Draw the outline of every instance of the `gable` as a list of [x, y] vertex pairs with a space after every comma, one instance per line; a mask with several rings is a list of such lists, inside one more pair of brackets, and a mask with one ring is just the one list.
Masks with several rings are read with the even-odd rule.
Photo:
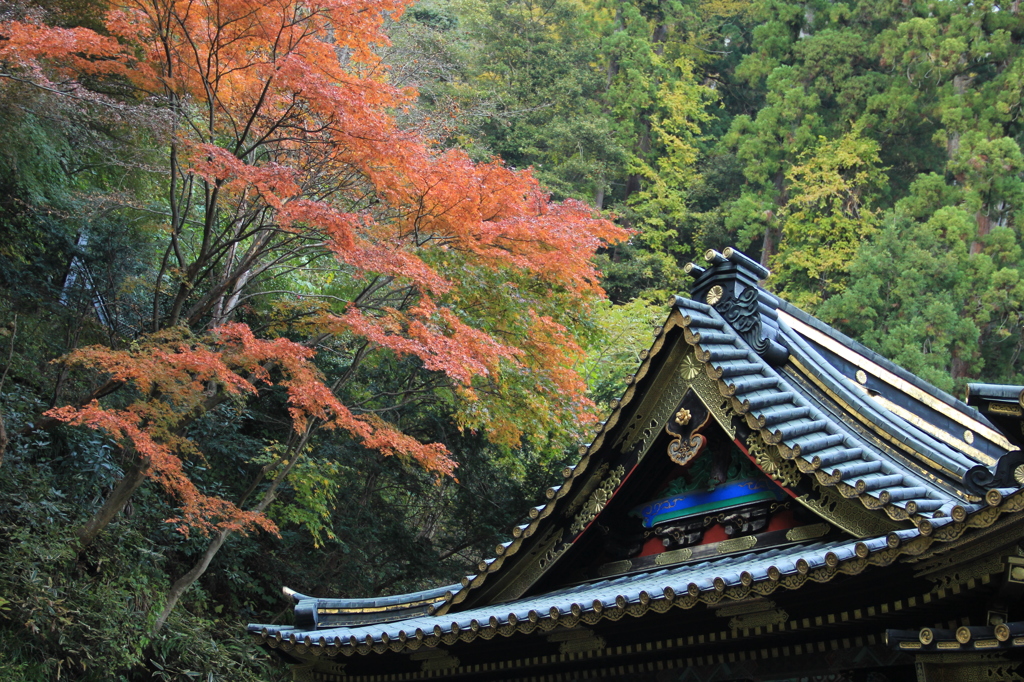
[[[998, 441], [998, 433], [979, 415], [948, 396], [909, 381], [906, 373], [880, 358], [866, 358], [872, 371], [870, 388], [850, 380], [867, 350], [853, 344], [838, 368], [816, 343], [822, 331], [794, 317], [794, 311], [756, 285], [767, 272], [738, 252], [727, 250], [729, 257], [712, 252], [710, 269], [690, 268], [697, 277], [693, 299], [676, 298], [672, 312], [619, 404], [574, 467], [566, 468], [564, 484], [546, 490], [545, 502], [532, 510], [530, 520], [516, 529], [516, 537], [463, 581], [463, 587], [437, 609], [439, 614], [507, 601], [587, 578], [579, 570], [610, 554], [603, 546], [608, 529], [621, 529], [635, 505], [656, 500], [654, 487], [667, 475], [673, 447], [679, 457], [704, 421], [673, 431], [671, 423], [687, 395], [688, 405], [699, 405], [715, 428], [708, 431], [713, 443], [732, 443], [800, 509], [800, 525], [823, 524], [854, 539], [916, 528], [926, 534], [983, 507], [984, 486], [969, 485], [974, 479], [992, 475], [1001, 458], [1014, 462]], [[950, 432], [966, 425], [982, 436], [992, 433], [981, 458]], [[884, 396], [874, 381], [892, 377]], [[648, 562], [619, 558], [637, 564], [628, 570], [641, 570]], [[786, 321], [805, 327], [796, 332]]]
[[[375, 663], [353, 654], [392, 654], [388, 664], [411, 679], [443, 669], [475, 674], [497, 656], [525, 657], [514, 664], [545, 670], [551, 648], [593, 647], [607, 657], [621, 656], [624, 647], [603, 641], [603, 635], [644, 642], [637, 626], [617, 622], [624, 614], [643, 619], [649, 629], [669, 625], [679, 636], [665, 647], [698, 647], [708, 624], [730, 615], [731, 637], [747, 637], [746, 624], [769, 622], [799, 628], [824, 607], [856, 605], [840, 620], [867, 624], [876, 612], [858, 610], [884, 586], [893, 604], [928, 604], [932, 594], [919, 579], [968, 565], [973, 572], [979, 555], [1000, 570], [1000, 556], [1024, 536], [1024, 493], [1013, 480], [1022, 458], [983, 415], [918, 380], [757, 287], [763, 269], [730, 250], [709, 254], [710, 268], [695, 268], [694, 299], [677, 298], [667, 321], [615, 409], [579, 457], [503, 544], [458, 586], [373, 600], [325, 600], [297, 595], [295, 627], [249, 626], [257, 642], [302, 658], [327, 679], [335, 679], [324, 656], [343, 654], [355, 669], [376, 676]], [[978, 393], [990, 402], [1010, 402], [1009, 386], [1003, 392]], [[863, 572], [870, 567], [886, 567], [882, 584]], [[901, 601], [909, 584], [921, 600]], [[674, 608], [697, 610], [679, 618]], [[843, 579], [840, 589], [820, 584]]]

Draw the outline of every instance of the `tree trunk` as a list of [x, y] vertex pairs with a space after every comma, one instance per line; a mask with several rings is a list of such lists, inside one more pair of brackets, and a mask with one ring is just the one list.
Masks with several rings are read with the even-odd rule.
[[982, 249], [982, 242], [985, 236], [987, 236], [991, 230], [991, 218], [982, 211], [978, 211], [975, 216], [977, 228], [976, 238], [971, 242], [969, 251], [971, 255], [981, 253]]
[[763, 267], [768, 268], [768, 264], [770, 259], [775, 253], [777, 249], [777, 229], [773, 226], [769, 224], [764, 229], [760, 263]]
[[[153, 624], [152, 633], [156, 634], [162, 627], [180, 599], [192, 584], [204, 574], [213, 559], [233, 532], [226, 529], [220, 531], [208, 546], [205, 552], [191, 569], [174, 583], [169, 591], [163, 608]], [[281, 483], [293, 469], [301, 458], [301, 452], [316, 427], [310, 425], [294, 447], [290, 449], [289, 463], [280, 470], [268, 489], [264, 493], [260, 501], [252, 510], [260, 513], [264, 512], [274, 499]], [[244, 498], [239, 505], [244, 504]]]
[[[2, 392], [10, 366], [12, 361], [14, 349], [14, 343], [17, 331], [17, 314], [13, 314], [12, 329], [10, 342], [7, 357], [2, 375], [0, 375], [0, 399], [2, 399]], [[0, 410], [0, 465], [2, 465], [4, 454], [8, 443], [8, 439], [2, 413]]]
[[154, 623], [152, 630], [154, 634], [161, 629], [180, 598], [190, 586], [204, 574], [212, 560], [232, 532], [228, 530], [221, 530], [210, 544], [200, 559], [193, 568], [175, 582], [168, 593], [166, 602], [163, 609]]
[[8, 443], [8, 439], [3, 418], [2, 410], [0, 410], [0, 466], [2, 466], [4, 454]]
[[107, 498], [103, 505], [78, 532], [80, 550], [89, 547], [98, 535], [122, 510], [145, 479], [148, 466], [148, 461], [137, 461], [132, 465]]

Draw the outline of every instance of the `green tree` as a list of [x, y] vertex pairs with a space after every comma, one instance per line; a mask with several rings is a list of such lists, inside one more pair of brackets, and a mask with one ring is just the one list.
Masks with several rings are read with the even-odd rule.
[[880, 168], [877, 143], [854, 130], [836, 140], [821, 138], [816, 146], [804, 152], [786, 174], [790, 198], [780, 211], [782, 238], [778, 253], [770, 260], [774, 270], [779, 273], [772, 283], [786, 299], [801, 307], [812, 310], [833, 295], [844, 291], [849, 277], [848, 268], [860, 244], [872, 236], [877, 227], [878, 215], [872, 206], [877, 192], [884, 187], [886, 178]]
[[[993, 228], [983, 237], [978, 237], [975, 216], [962, 202], [963, 190], [948, 187], [941, 176], [929, 174], [914, 183], [911, 193], [884, 216], [879, 233], [863, 244], [850, 265], [850, 283], [845, 291], [821, 305], [820, 315], [914, 373], [946, 390], [960, 389], [970, 376], [997, 382], [1019, 381], [1021, 374], [1020, 359], [1024, 287], [1021, 276], [1021, 249], [1014, 231], [1004, 227]], [[982, 245], [980, 251], [970, 248], [977, 239]]]

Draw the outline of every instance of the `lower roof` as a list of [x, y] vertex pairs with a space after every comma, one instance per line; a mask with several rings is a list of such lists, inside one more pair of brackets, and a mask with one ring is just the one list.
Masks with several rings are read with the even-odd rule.
[[[393, 622], [340, 627], [295, 627], [253, 624], [247, 627], [258, 643], [272, 648], [300, 646], [315, 656], [410, 650], [475, 639], [531, 631], [544, 621], [555, 627], [561, 618], [592, 624], [604, 619], [616, 620], [626, 613], [637, 617], [650, 610], [663, 612], [674, 606], [683, 608], [767, 595], [781, 588], [794, 591], [808, 582], [826, 582], [841, 574], [858, 574], [870, 566], [887, 566], [903, 556], [916, 556], [931, 549], [933, 545], [958, 539], [966, 529], [990, 526], [1003, 513], [1024, 510], [1024, 491], [1007, 491], [1008, 496], [989, 495], [988, 505], [960, 520], [949, 519], [926, 534], [916, 527], [862, 540], [839, 540], [725, 555], [719, 558], [584, 583], [542, 594], [445, 615], [424, 614]], [[301, 599], [298, 609], [308, 600], [306, 606], [316, 611], [319, 601], [326, 605], [330, 600]]]

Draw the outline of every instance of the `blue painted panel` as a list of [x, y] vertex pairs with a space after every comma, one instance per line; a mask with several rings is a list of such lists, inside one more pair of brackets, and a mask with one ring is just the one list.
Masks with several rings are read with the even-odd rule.
[[710, 511], [732, 507], [751, 502], [770, 499], [785, 500], [785, 493], [767, 479], [749, 478], [729, 482], [717, 486], [713, 491], [693, 491], [657, 500], [635, 510], [644, 519], [643, 523], [645, 527], [652, 527], [657, 523], [681, 518]]

